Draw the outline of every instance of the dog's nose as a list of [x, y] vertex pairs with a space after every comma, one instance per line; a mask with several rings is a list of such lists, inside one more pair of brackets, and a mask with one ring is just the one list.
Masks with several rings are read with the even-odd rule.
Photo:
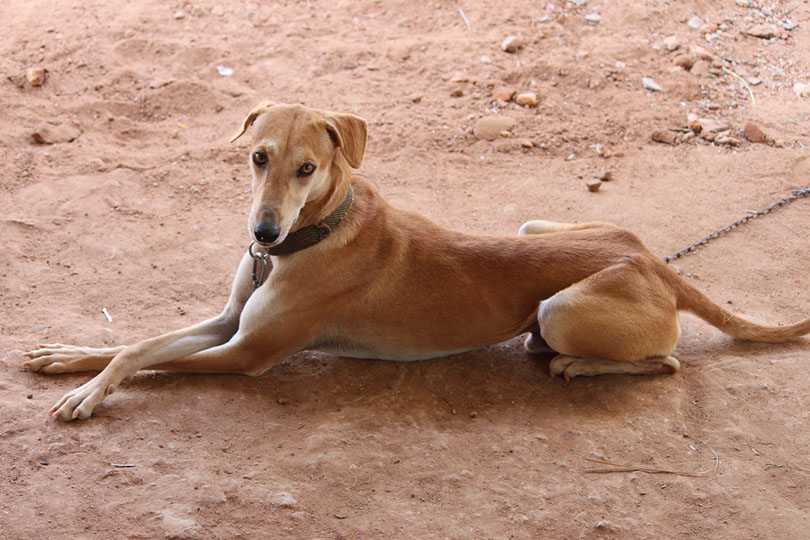
[[275, 224], [263, 223], [259, 222], [254, 228], [254, 235], [257, 241], [262, 244], [267, 245], [271, 244], [278, 239], [280, 232], [280, 228]]

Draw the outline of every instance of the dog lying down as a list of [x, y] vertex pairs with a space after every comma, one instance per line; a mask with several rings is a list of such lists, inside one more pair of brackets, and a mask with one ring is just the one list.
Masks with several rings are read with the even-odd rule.
[[248, 162], [253, 178], [253, 201], [248, 224], [253, 243], [242, 258], [224, 312], [207, 321], [129, 346], [94, 348], [49, 343], [27, 353], [26, 367], [43, 374], [100, 371], [91, 381], [67, 393], [50, 411], [59, 420], [83, 419], [128, 376], [143, 368], [196, 372], [260, 374], [300, 350], [318, 350], [346, 356], [396, 360], [433, 358], [483, 347], [529, 333], [525, 346], [531, 352], [551, 350], [558, 353], [549, 365], [552, 376], [561, 375], [567, 380], [578, 375], [675, 373], [680, 365], [672, 355], [679, 337], [678, 310], [687, 310], [736, 339], [769, 342], [789, 340], [810, 333], [810, 318], [787, 326], [763, 326], [743, 319], [718, 306], [653, 255], [633, 233], [608, 223], [564, 224], [538, 220], [525, 223], [515, 237], [476, 235], [444, 229], [419, 214], [394, 208], [367, 181], [352, 174], [364, 158], [368, 123], [357, 116], [266, 102], [249, 112], [234, 140], [253, 128]]

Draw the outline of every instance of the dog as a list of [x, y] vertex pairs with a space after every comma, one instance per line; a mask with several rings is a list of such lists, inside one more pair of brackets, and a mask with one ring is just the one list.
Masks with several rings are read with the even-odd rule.
[[49, 412], [61, 420], [84, 419], [129, 376], [144, 368], [189, 372], [261, 374], [300, 350], [319, 350], [343, 356], [404, 361], [434, 358], [483, 347], [529, 333], [524, 345], [531, 352], [553, 351], [557, 354], [550, 363], [550, 373], [569, 379], [580, 375], [676, 373], [680, 363], [672, 355], [679, 337], [678, 310], [687, 310], [736, 339], [769, 342], [785, 341], [810, 333], [810, 318], [788, 326], [765, 326], [750, 322], [718, 306], [653, 255], [634, 233], [608, 223], [567, 224], [544, 221], [526, 222], [515, 237], [478, 235], [446, 230], [417, 213], [391, 207], [368, 180], [351, 173], [361, 165], [367, 145], [367, 122], [356, 116], [268, 102], [250, 111], [232, 142], [252, 128], [250, 159], [253, 197], [248, 226], [253, 242], [238, 267], [227, 305], [221, 314], [205, 322], [125, 347], [91, 348], [49, 343], [27, 353], [24, 365], [38, 373], [101, 371], [93, 379], [63, 396]]

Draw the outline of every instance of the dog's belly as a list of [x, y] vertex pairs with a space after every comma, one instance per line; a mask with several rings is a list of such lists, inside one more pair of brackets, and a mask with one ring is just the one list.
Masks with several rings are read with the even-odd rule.
[[378, 344], [360, 343], [342, 338], [324, 340], [308, 348], [309, 349], [345, 357], [397, 361], [415, 361], [442, 357], [469, 351], [473, 348], [467, 348], [455, 350], [437, 351], [413, 350], [398, 350], [387, 348]]

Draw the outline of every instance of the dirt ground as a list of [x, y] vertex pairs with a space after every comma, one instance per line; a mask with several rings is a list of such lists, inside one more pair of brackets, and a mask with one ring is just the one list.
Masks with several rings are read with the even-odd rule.
[[[45, 412], [57, 399], [92, 375], [45, 376], [23, 370], [21, 353], [40, 343], [127, 344], [211, 317], [223, 307], [234, 270], [249, 241], [246, 223], [250, 200], [247, 142], [227, 143], [249, 109], [265, 98], [362, 115], [370, 124], [368, 152], [360, 172], [373, 178], [388, 199], [456, 229], [510, 235], [527, 219], [614, 221], [635, 231], [663, 257], [809, 183], [810, 102], [801, 85], [810, 81], [810, 2], [584, 0], [575, 2], [345, 0], [271, 3], [149, 0], [134, 2], [14, 0], [0, 2], [0, 159], [1, 312], [0, 325], [0, 538], [9, 539], [289, 538], [293, 539], [806, 538], [810, 529], [810, 346], [807, 339], [777, 346], [732, 341], [694, 317], [683, 315], [679, 374], [659, 377], [603, 376], [564, 381], [548, 378], [549, 356], [527, 354], [519, 339], [468, 354], [410, 364], [341, 358], [314, 351], [297, 355], [258, 378], [142, 371], [84, 421], [58, 423]], [[784, 324], [810, 315], [810, 199], [803, 198], [672, 263], [715, 300], [754, 320]], [[515, 126], [487, 141], [476, 122], [492, 114], [514, 118]], [[537, 105], [518, 105], [510, 93], [536, 93]], [[27, 81], [28, 68], [46, 68], [42, 86]], [[746, 33], [759, 24], [773, 24], [762, 39]], [[593, 473], [609, 467], [591, 459], [626, 465], [629, 470]], [[746, 122], [753, 122], [767, 137], [742, 134]], [[521, 47], [506, 53], [501, 44], [513, 34]], [[662, 91], [646, 90], [641, 78], [651, 77]], [[597, 193], [585, 185], [609, 173]], [[730, 127], [715, 134], [708, 119]], [[33, 134], [63, 142], [37, 144]]]

